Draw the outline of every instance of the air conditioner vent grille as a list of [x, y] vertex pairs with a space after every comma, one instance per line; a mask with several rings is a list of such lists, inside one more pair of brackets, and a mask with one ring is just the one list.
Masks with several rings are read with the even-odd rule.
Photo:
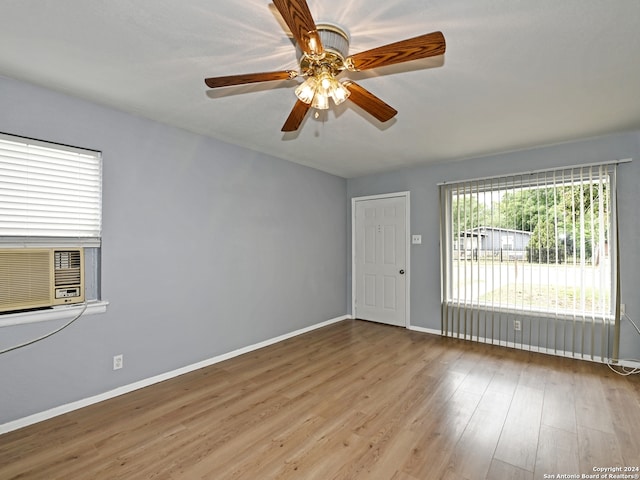
[[32, 308], [49, 305], [51, 301], [51, 287], [50, 252], [45, 250], [2, 250], [0, 254], [0, 312], [9, 309]]
[[77, 285], [81, 283], [81, 255], [79, 250], [68, 251], [56, 250], [54, 253], [54, 265], [55, 285], [56, 287], [68, 285]]

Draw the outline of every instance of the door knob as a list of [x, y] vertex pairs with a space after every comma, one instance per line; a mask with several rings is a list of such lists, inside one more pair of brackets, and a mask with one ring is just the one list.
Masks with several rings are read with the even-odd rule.
[[402, 269], [398, 272], [402, 275], [405, 273], [404, 269]]

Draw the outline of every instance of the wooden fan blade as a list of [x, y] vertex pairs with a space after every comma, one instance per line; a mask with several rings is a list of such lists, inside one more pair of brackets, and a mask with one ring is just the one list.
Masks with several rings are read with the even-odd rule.
[[349, 99], [380, 121], [385, 122], [394, 117], [399, 112], [371, 93], [364, 88], [352, 81], [349, 80], [342, 83], [350, 92]]
[[281, 131], [286, 132], [292, 132], [297, 130], [301, 124], [309, 109], [310, 105], [303, 102], [298, 99], [290, 114], [282, 128]]
[[346, 59], [345, 63], [348, 69], [354, 71], [364, 70], [420, 59], [443, 54], [446, 48], [445, 38], [441, 32], [434, 32], [398, 42], [397, 42], [355, 54]]
[[273, 0], [273, 3], [282, 16], [285, 22], [291, 31], [302, 51], [310, 56], [318, 56], [322, 54], [324, 50], [322, 44], [316, 25], [305, 0]]
[[205, 81], [206, 85], [213, 88], [253, 83], [280, 80], [286, 80], [295, 78], [298, 74], [296, 71], [290, 70], [285, 71], [269, 72], [236, 75], [206, 78]]

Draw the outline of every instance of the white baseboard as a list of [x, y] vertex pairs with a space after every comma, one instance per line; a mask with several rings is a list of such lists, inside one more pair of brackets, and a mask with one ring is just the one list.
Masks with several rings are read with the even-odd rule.
[[[640, 369], [640, 361], [636, 360], [628, 360], [622, 359], [614, 363], [608, 358], [596, 357], [592, 358], [588, 355], [577, 354], [573, 352], [523, 344], [518, 344], [517, 342], [501, 340], [497, 341], [490, 338], [480, 337], [472, 337], [469, 335], [456, 335], [452, 334], [447, 338], [458, 339], [488, 345], [494, 345], [519, 350], [572, 359], [623, 367], [630, 369]], [[420, 327], [410, 328], [413, 330], [442, 335], [441, 331], [435, 330], [424, 329]]]
[[232, 358], [285, 340], [344, 320], [351, 319], [351, 315], [344, 315], [270, 339], [245, 347], [190, 365], [129, 384], [100, 394], [63, 405], [19, 419], [5, 423], [0, 425], [0, 435], [6, 433], [88, 406], [173, 378]]
[[636, 360], [629, 360], [621, 359], [616, 363], [612, 363], [613, 367], [617, 365], [631, 369], [636, 369], [640, 371], [640, 361]]
[[431, 334], [441, 336], [442, 334], [441, 330], [437, 329], [433, 329], [409, 325], [407, 328], [410, 330], [418, 332]]

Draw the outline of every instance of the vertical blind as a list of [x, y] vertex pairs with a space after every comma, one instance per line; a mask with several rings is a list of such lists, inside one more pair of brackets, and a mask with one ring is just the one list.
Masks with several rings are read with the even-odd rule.
[[0, 134], [0, 235], [4, 240], [24, 237], [61, 238], [74, 238], [79, 245], [98, 246], [101, 233], [101, 156], [99, 152], [52, 144]]
[[561, 354], [577, 355], [603, 360], [609, 356], [611, 336], [609, 329], [615, 319], [616, 290], [615, 285], [615, 163], [555, 170], [446, 184], [440, 186], [442, 266], [442, 332], [446, 335]]

